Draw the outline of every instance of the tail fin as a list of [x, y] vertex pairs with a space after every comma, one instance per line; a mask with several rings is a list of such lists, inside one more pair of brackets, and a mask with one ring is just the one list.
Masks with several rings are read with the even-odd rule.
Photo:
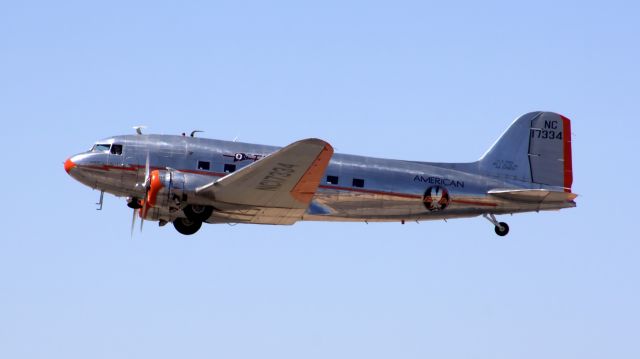
[[485, 172], [498, 177], [513, 179], [540, 184], [559, 187], [563, 187], [566, 192], [570, 192], [573, 180], [572, 165], [571, 134], [570, 120], [563, 116], [550, 112], [532, 112], [519, 117], [481, 158], [479, 162], [480, 168]]

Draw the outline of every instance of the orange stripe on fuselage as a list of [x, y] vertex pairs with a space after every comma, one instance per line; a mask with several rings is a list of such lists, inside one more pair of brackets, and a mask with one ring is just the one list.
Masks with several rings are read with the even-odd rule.
[[111, 166], [113, 165], [81, 165], [76, 167], [85, 168], [96, 170], [109, 171], [113, 170], [118, 171], [118, 170], [125, 171], [137, 171], [137, 168], [135, 167]]
[[318, 186], [323, 189], [328, 189], [341, 191], [345, 191], [359, 193], [386, 195], [397, 197], [412, 199], [422, 199], [421, 195], [408, 194], [393, 192], [389, 192], [372, 190], [360, 189], [348, 187], [335, 186], [325, 185]]

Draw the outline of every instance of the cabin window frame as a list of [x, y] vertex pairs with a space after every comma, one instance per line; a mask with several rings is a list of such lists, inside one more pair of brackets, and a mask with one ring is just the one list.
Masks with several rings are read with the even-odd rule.
[[197, 165], [197, 170], [206, 171], [211, 171], [211, 163], [210, 161], [198, 160]]
[[359, 178], [353, 178], [352, 185], [352, 187], [357, 188], [364, 188], [365, 186], [365, 179]]
[[224, 163], [223, 172], [226, 173], [234, 173], [236, 170], [237, 172], [237, 166], [236, 164], [232, 164], [226, 163], [225, 165]]
[[339, 183], [339, 176], [328, 175], [326, 179], [327, 184], [334, 185], [338, 185]]

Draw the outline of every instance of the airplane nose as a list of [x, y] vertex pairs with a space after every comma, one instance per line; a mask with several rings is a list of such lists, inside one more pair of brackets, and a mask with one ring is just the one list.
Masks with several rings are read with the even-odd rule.
[[70, 158], [65, 161], [64, 166], [65, 171], [69, 174], [72, 169], [76, 167], [76, 163], [71, 160], [73, 159]]

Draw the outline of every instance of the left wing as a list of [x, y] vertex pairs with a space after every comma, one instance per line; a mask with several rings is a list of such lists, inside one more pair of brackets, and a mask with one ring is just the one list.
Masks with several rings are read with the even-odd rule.
[[220, 215], [240, 218], [242, 222], [277, 224], [293, 224], [302, 217], [309, 206], [333, 154], [333, 148], [327, 142], [317, 139], [307, 139], [292, 144], [240, 170], [211, 183], [196, 189], [196, 194], [214, 202], [216, 207], [221, 210]]

